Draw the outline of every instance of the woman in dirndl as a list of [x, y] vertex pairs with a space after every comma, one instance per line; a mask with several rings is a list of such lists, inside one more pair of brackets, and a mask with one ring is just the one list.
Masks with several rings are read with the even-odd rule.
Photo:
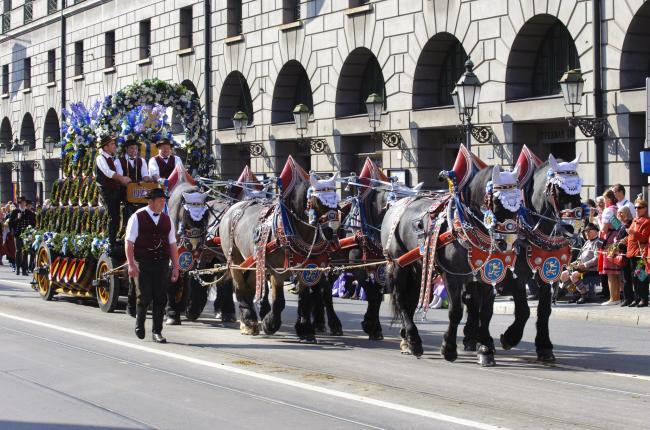
[[605, 208], [602, 213], [601, 218], [601, 227], [599, 237], [603, 244], [603, 246], [599, 253], [599, 272], [603, 275], [607, 275], [609, 294], [609, 300], [601, 304], [604, 306], [620, 304], [620, 292], [622, 283], [621, 278], [621, 268], [615, 260], [618, 254], [617, 252], [610, 252], [615, 243], [618, 233], [618, 229], [622, 227], [620, 222], [617, 217], [617, 212], [616, 199], [612, 190], [607, 190], [603, 195], [605, 202]]

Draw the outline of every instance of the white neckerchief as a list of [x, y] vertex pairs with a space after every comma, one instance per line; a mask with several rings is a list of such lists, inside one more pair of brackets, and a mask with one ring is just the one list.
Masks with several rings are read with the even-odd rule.
[[564, 190], [568, 195], [579, 195], [581, 191], [583, 180], [580, 176], [573, 174], [569, 175], [561, 173], [555, 173], [549, 180], [550, 183], [558, 186]]
[[498, 199], [500, 201], [504, 208], [512, 212], [517, 212], [521, 205], [521, 190], [517, 187], [512, 187], [514, 188], [500, 189], [496, 188], [493, 193], [493, 197]]
[[307, 197], [309, 198], [314, 196], [323, 204], [329, 208], [334, 209], [338, 209], [339, 197], [335, 190], [321, 190], [317, 191], [312, 187], [308, 188]]

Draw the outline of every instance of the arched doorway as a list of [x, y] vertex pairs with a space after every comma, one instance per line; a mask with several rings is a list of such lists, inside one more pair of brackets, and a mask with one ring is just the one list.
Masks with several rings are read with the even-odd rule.
[[[0, 166], [0, 202], [5, 203], [13, 199], [13, 185], [12, 178], [11, 163], [2, 163]], [[0, 125], [0, 141], [8, 150], [11, 146], [12, 142], [12, 131], [11, 122], [8, 117], [4, 117]]]
[[[553, 96], [560, 96], [561, 92], [559, 80], [567, 70], [580, 68], [580, 61], [574, 41], [566, 26], [554, 16], [544, 14], [533, 17], [525, 23], [514, 40], [508, 60], [506, 74], [506, 100], [513, 100], [525, 98]], [[558, 158], [572, 160], [576, 154], [575, 131], [564, 118], [566, 112], [558, 111], [556, 119], [547, 119], [536, 121], [514, 123], [512, 131], [514, 161], [524, 143], [542, 160], [546, 160], [551, 153]]]
[[[387, 99], [383, 74], [377, 59], [373, 53], [366, 48], [357, 48], [350, 53], [342, 66], [337, 85], [335, 113], [337, 117], [343, 117], [368, 114], [365, 103], [368, 96], [373, 93], [380, 95], [384, 101], [384, 110], [387, 105]], [[347, 176], [350, 172], [361, 173], [366, 157], [370, 157], [378, 166], [382, 166], [381, 142], [373, 139], [369, 133], [358, 135], [341, 135], [340, 148], [341, 172]]]
[[[276, 81], [273, 94], [272, 107], [272, 124], [294, 123], [293, 110], [299, 104], [305, 104], [313, 115], [313, 97], [309, 78], [303, 66], [297, 61], [291, 60], [282, 67]], [[279, 174], [289, 155], [293, 156], [299, 164], [308, 171], [311, 169], [311, 152], [308, 145], [302, 144], [296, 139], [275, 141], [275, 172]]]
[[506, 75], [506, 99], [511, 100], [525, 98], [546, 96], [560, 94], [560, 87], [558, 82], [564, 72], [571, 69], [580, 68], [579, 58], [574, 40], [564, 24], [554, 16], [543, 14], [531, 18], [522, 28], [514, 40], [508, 60]]
[[413, 109], [421, 109], [440, 106], [452, 105], [451, 93], [460, 77], [465, 71], [464, 64], [467, 59], [467, 54], [459, 40], [449, 33], [439, 33], [430, 39], [424, 47], [417, 63], [414, 75], [413, 94], [412, 99]]
[[[58, 177], [58, 171], [60, 163], [60, 158], [56, 157], [51, 159], [44, 160], [42, 168], [43, 168], [42, 200], [48, 199], [54, 182]], [[47, 112], [43, 127], [43, 145], [45, 146], [48, 139], [59, 142], [61, 138], [60, 133], [60, 128], [58, 114], [54, 108], [50, 108]], [[44, 152], [44, 159], [47, 156]]]
[[[20, 171], [20, 193], [29, 199], [33, 200], [41, 196], [37, 196], [37, 187], [35, 181], [34, 168], [31, 163], [22, 163]], [[26, 142], [30, 151], [35, 150], [36, 148], [36, 139], [34, 122], [31, 113], [26, 113], [23, 118], [21, 125], [19, 138], [21, 142]]]
[[645, 86], [645, 78], [650, 75], [650, 3], [645, 3], [639, 9], [631, 21], [625, 36], [621, 55], [620, 70], [620, 89], [640, 88]]
[[[244, 76], [238, 71], [233, 71], [226, 78], [219, 97], [218, 110], [217, 129], [220, 130], [232, 129], [234, 127], [232, 119], [237, 111], [245, 112], [248, 116], [248, 124], [251, 125], [254, 119], [254, 114], [251, 93], [247, 82]], [[220, 152], [221, 166], [221, 173], [223, 178], [236, 178], [241, 172], [244, 166], [251, 164], [251, 158], [250, 153], [247, 147], [237, 144], [221, 144], [218, 149]]]
[[31, 113], [26, 113], [23, 118], [21, 125], [20, 132], [20, 141], [27, 141], [29, 145], [30, 150], [36, 150], [36, 143], [35, 128], [33, 119]]

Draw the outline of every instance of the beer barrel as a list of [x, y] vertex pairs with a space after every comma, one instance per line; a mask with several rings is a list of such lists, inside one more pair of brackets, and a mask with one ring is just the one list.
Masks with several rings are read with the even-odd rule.
[[61, 256], [57, 256], [51, 264], [49, 270], [48, 278], [50, 282], [57, 282], [56, 275], [58, 272], [60, 264], [61, 264], [62, 258]]
[[79, 288], [86, 289], [90, 288], [92, 279], [93, 279], [95, 274], [94, 262], [92, 259], [84, 258], [80, 258], [77, 262], [75, 273], [73, 279], [73, 283]]
[[55, 274], [57, 282], [62, 284], [65, 283], [64, 278], [71, 258], [67, 257], [63, 257], [59, 265], [58, 272], [57, 270]]
[[72, 288], [77, 287], [73, 281], [74, 275], [76, 271], [76, 267], [79, 260], [75, 258], [71, 258], [68, 262], [67, 267], [63, 276], [63, 281], [67, 286]]

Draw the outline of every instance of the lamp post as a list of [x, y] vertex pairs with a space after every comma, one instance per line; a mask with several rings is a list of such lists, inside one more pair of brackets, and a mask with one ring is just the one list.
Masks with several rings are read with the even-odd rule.
[[477, 110], [482, 85], [480, 81], [473, 71], [474, 64], [469, 57], [465, 64], [465, 71], [458, 81], [451, 95], [454, 107], [458, 115], [465, 134], [466, 146], [470, 151], [472, 136], [481, 143], [486, 143], [494, 136], [491, 127], [487, 126], [479, 126], [472, 124], [472, 118]]
[[296, 124], [296, 131], [299, 136], [299, 143], [310, 146], [310, 149], [316, 153], [321, 153], [325, 150], [326, 142], [324, 139], [310, 138], [306, 138], [305, 135], [308, 129], [308, 122], [310, 114], [310, 108], [305, 104], [301, 103], [296, 105], [293, 111], [295, 126]]
[[[248, 116], [246, 112], [241, 111], [237, 111], [233, 117], [233, 123], [236, 135], [241, 145], [244, 140], [246, 135], [246, 131], [248, 124]], [[250, 154], [254, 156], [261, 156], [264, 152], [263, 146], [259, 143], [250, 143], [249, 148]]]
[[570, 126], [579, 128], [586, 137], [605, 136], [607, 123], [604, 118], [590, 117], [576, 117], [575, 114], [580, 111], [582, 103], [582, 98], [584, 87], [584, 80], [580, 69], [574, 69], [566, 72], [559, 81], [565, 104], [565, 108], [572, 115], [567, 120]]
[[367, 98], [365, 102], [373, 138], [375, 141], [379, 140], [389, 148], [395, 148], [399, 147], [402, 141], [401, 133], [388, 131], [382, 132], [377, 132], [377, 130], [381, 124], [381, 116], [384, 106], [384, 100], [382, 96], [376, 93], [371, 93]]
[[18, 138], [15, 138], [14, 143], [11, 149], [12, 154], [13, 158], [12, 170], [17, 171], [17, 179], [16, 198], [20, 197], [20, 192], [21, 180], [20, 176], [21, 170], [21, 164], [24, 158], [24, 145], [19, 142]]
[[3, 159], [6, 153], [7, 149], [7, 148], [4, 142], [0, 142], [0, 159]]

